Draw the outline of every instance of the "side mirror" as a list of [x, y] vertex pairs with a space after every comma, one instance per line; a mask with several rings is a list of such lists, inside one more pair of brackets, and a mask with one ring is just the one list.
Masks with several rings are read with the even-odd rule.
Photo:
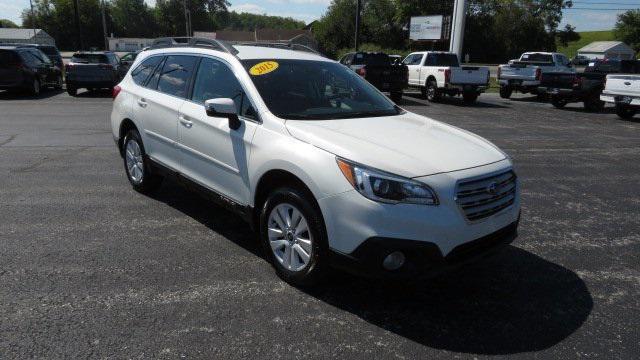
[[216, 98], [214, 99], [210, 99], [205, 101], [205, 109], [208, 116], [215, 117], [227, 117], [229, 120], [229, 127], [234, 130], [237, 130], [241, 125], [240, 121], [237, 114], [238, 111], [236, 107], [235, 103], [232, 99], [228, 98]]

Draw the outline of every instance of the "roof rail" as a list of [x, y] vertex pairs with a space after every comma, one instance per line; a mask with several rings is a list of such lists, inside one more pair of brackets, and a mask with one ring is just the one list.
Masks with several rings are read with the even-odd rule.
[[235, 56], [238, 52], [237, 50], [230, 45], [222, 41], [213, 39], [193, 37], [164, 37], [155, 39], [149, 49], [155, 49], [177, 47], [196, 47], [212, 49], [228, 53]]
[[303, 51], [313, 53], [320, 56], [325, 57], [323, 54], [307, 46], [300, 44], [286, 42], [239, 42], [235, 45], [246, 46], [266, 47], [277, 48], [283, 48], [293, 50]]

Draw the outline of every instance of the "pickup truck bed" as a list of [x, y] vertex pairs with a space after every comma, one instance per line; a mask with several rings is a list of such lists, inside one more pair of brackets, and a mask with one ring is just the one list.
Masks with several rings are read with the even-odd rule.
[[583, 102], [585, 110], [597, 112], [604, 108], [604, 103], [598, 98], [604, 86], [606, 74], [592, 71], [587, 71], [582, 73], [551, 73], [542, 75], [540, 87], [538, 89], [538, 94], [548, 94], [552, 104], [557, 108], [562, 108], [572, 102]]
[[500, 85], [500, 97], [509, 99], [513, 91], [535, 94], [540, 97], [544, 95], [539, 93], [538, 89], [541, 85], [542, 75], [555, 73], [568, 74], [575, 73], [575, 69], [571, 68], [569, 60], [564, 55], [556, 53], [531, 52], [522, 54], [519, 60], [513, 60], [508, 64], [499, 66], [498, 71], [498, 81]]

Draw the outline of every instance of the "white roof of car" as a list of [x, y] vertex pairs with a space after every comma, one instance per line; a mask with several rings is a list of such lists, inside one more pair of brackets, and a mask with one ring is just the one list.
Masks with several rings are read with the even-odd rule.
[[[312, 60], [333, 62], [334, 60], [327, 58], [315, 53], [311, 52], [263, 46], [255, 46], [237, 45], [233, 47], [238, 51], [234, 56], [241, 60], [264, 59], [284, 59], [307, 60]], [[173, 53], [181, 53], [206, 54], [216, 55], [221, 53], [221, 51], [199, 47], [186, 47], [172, 47], [152, 49], [148, 50], [150, 54]], [[231, 55], [229, 53], [223, 52], [223, 53]]]

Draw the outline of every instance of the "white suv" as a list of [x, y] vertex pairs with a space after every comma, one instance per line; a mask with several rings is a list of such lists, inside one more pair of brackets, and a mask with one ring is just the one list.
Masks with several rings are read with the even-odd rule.
[[114, 90], [114, 103], [111, 118], [114, 138], [123, 157], [127, 176], [134, 189], [147, 193], [157, 188], [163, 177], [174, 176], [202, 191], [242, 215], [255, 228], [275, 270], [284, 280], [299, 285], [317, 282], [331, 265], [370, 276], [390, 275], [431, 274], [484, 255], [515, 240], [520, 211], [519, 186], [510, 159], [493, 144], [468, 132], [401, 109], [347, 67], [311, 52], [255, 45], [231, 46], [213, 40], [191, 40], [181, 45], [159, 45], [141, 53], [121, 83]]

